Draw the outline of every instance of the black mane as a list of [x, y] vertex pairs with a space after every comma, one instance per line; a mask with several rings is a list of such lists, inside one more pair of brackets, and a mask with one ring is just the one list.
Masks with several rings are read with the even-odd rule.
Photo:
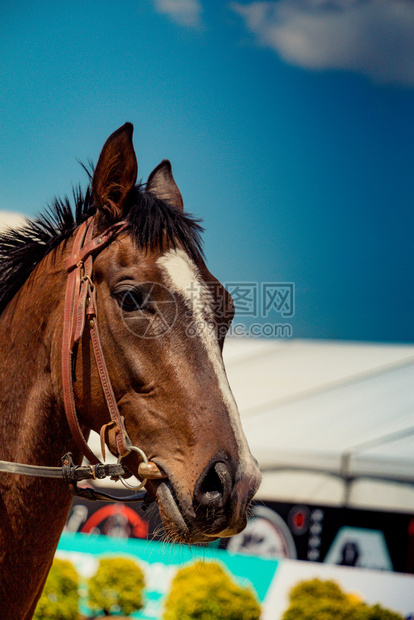
[[[69, 238], [81, 223], [96, 212], [90, 187], [84, 193], [79, 187], [73, 191], [74, 210], [68, 197], [63, 199], [56, 198], [43, 214], [33, 220], [27, 219], [24, 225], [14, 230], [10, 229], [0, 232], [0, 314], [26, 281], [31, 273], [44, 257]], [[155, 247], [163, 248], [167, 241], [175, 247], [179, 244], [194, 259], [202, 255], [201, 228], [199, 221], [191, 216], [183, 213], [171, 205], [155, 197], [151, 192], [147, 192], [144, 185], [137, 185], [132, 192], [128, 201], [128, 212], [126, 218], [129, 224], [130, 232], [139, 248], [149, 249]]]

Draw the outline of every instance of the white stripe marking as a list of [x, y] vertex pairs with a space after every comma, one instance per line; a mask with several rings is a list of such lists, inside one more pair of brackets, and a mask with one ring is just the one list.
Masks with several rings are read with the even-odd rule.
[[229, 418], [238, 448], [240, 461], [239, 472], [244, 474], [249, 467], [255, 469], [245, 435], [243, 431], [237, 405], [229, 385], [224, 366], [214, 327], [213, 298], [207, 286], [203, 281], [195, 264], [182, 249], [170, 250], [156, 261], [162, 270], [167, 285], [173, 293], [177, 293], [181, 295], [192, 314], [195, 324], [195, 331], [202, 343], [215, 372], [221, 393], [229, 414]]

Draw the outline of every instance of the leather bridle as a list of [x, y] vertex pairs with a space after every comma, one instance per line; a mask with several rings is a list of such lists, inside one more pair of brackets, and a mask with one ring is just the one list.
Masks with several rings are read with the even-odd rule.
[[[139, 448], [133, 445], [126, 431], [124, 420], [119, 411], [104, 356], [98, 328], [96, 290], [92, 276], [93, 258], [121, 233], [127, 229], [128, 225], [125, 221], [114, 224], [97, 236], [93, 237], [94, 217], [90, 217], [79, 226], [74, 241], [71, 255], [64, 261], [68, 276], [65, 295], [62, 343], [62, 379], [64, 408], [71, 433], [79, 450], [89, 460], [90, 465], [81, 467], [74, 465], [71, 453], [66, 454], [62, 459], [62, 468], [36, 466], [0, 461], [0, 471], [11, 473], [45, 477], [63, 477], [74, 494], [93, 499], [131, 501], [144, 499], [138, 496], [117, 498], [89, 489], [78, 489], [77, 481], [84, 479], [111, 477], [118, 479], [127, 487], [136, 490], [143, 488], [149, 478], [158, 479], [167, 477], [154, 462], [149, 462], [144, 452]], [[102, 454], [105, 459], [105, 442], [109, 444], [111, 451], [118, 456], [118, 464], [103, 464], [89, 447], [82, 431], [77, 415], [73, 385], [75, 354], [79, 343], [85, 331], [88, 326], [96, 367], [111, 420], [102, 426], [100, 433]], [[124, 480], [125, 475], [131, 475], [120, 461], [133, 451], [138, 453], [143, 459], [138, 468], [138, 475], [144, 479], [137, 487], [133, 487]]]
[[104, 438], [107, 431], [112, 428], [115, 432], [116, 450], [121, 458], [130, 453], [132, 444], [127, 435], [122, 417], [121, 417], [112, 387], [103, 353], [98, 327], [96, 300], [96, 291], [92, 278], [93, 257], [100, 252], [118, 235], [128, 226], [123, 221], [110, 227], [93, 239], [93, 218], [89, 218], [79, 227], [74, 242], [71, 256], [65, 260], [65, 266], [68, 273], [64, 307], [64, 320], [62, 342], [62, 375], [64, 408], [71, 432], [81, 453], [88, 458], [91, 464], [99, 464], [99, 460], [89, 447], [82, 432], [77, 416], [73, 385], [73, 354], [88, 325], [97, 370], [111, 419], [112, 420], [101, 428], [101, 438]]

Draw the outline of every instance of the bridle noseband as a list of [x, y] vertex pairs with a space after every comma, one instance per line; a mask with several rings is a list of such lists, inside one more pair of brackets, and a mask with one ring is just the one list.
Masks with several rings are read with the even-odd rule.
[[[119, 222], [109, 227], [100, 235], [93, 237], [94, 217], [90, 217], [79, 226], [74, 241], [71, 255], [64, 261], [68, 276], [65, 295], [62, 343], [62, 370], [63, 404], [70, 430], [79, 450], [91, 463], [87, 466], [77, 466], [73, 463], [71, 453], [66, 454], [62, 459], [62, 468], [36, 466], [0, 461], [0, 471], [33, 476], [65, 478], [72, 493], [89, 499], [130, 501], [143, 500], [140, 496], [117, 498], [95, 490], [77, 488], [77, 482], [82, 479], [103, 478], [109, 476], [120, 480], [128, 488], [136, 490], [143, 488], [149, 478], [158, 479], [166, 477], [156, 464], [150, 461], [141, 449], [133, 445], [126, 431], [123, 416], [121, 416], [113, 390], [103, 352], [98, 328], [96, 290], [92, 277], [93, 257], [100, 253], [113, 240], [129, 226], [126, 222]], [[110, 443], [111, 451], [118, 454], [118, 464], [103, 464], [89, 447], [80, 426], [76, 409], [73, 383], [75, 354], [80, 340], [84, 334], [86, 326], [88, 326], [96, 367], [111, 420], [102, 426], [100, 433], [102, 454], [105, 459], [105, 442]], [[138, 468], [138, 475], [144, 479], [137, 487], [130, 486], [124, 479], [125, 474], [131, 475], [120, 461], [134, 450], [143, 458]]]

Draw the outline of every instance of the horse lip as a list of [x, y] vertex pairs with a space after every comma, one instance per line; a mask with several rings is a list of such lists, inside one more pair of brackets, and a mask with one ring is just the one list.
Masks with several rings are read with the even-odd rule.
[[158, 489], [163, 483], [167, 485], [173, 500], [182, 514], [190, 519], [195, 519], [196, 516], [193, 509], [192, 502], [192, 498], [186, 493], [186, 489], [180, 483], [179, 479], [172, 473], [168, 463], [166, 463], [163, 459], [155, 457], [151, 459], [160, 469], [166, 475], [165, 479], [151, 480], [151, 482], [156, 483], [156, 492], [158, 495]]
[[[166, 516], [168, 520], [172, 522], [175, 530], [173, 539], [180, 542], [201, 544], [211, 542], [218, 539], [221, 535], [222, 528], [216, 525], [217, 531], [207, 532], [202, 531], [196, 521], [197, 517], [193, 509], [187, 511], [183, 509], [172, 483], [170, 479], [156, 481], [156, 496], [162, 519]], [[220, 520], [225, 518], [224, 513], [217, 516]]]
[[157, 487], [156, 494], [159, 507], [167, 518], [175, 525], [172, 533], [166, 528], [167, 535], [175, 542], [190, 544], [206, 544], [218, 539], [218, 535], [210, 535], [206, 533], [200, 532], [198, 528], [193, 526], [189, 527], [181, 510], [172, 485], [169, 480], [165, 481], [157, 481]]
[[183, 534], [188, 535], [189, 533], [189, 528], [185, 520], [181, 510], [172, 485], [169, 479], [165, 480], [158, 482], [156, 492], [157, 500], [163, 511], [174, 524], [180, 529]]

